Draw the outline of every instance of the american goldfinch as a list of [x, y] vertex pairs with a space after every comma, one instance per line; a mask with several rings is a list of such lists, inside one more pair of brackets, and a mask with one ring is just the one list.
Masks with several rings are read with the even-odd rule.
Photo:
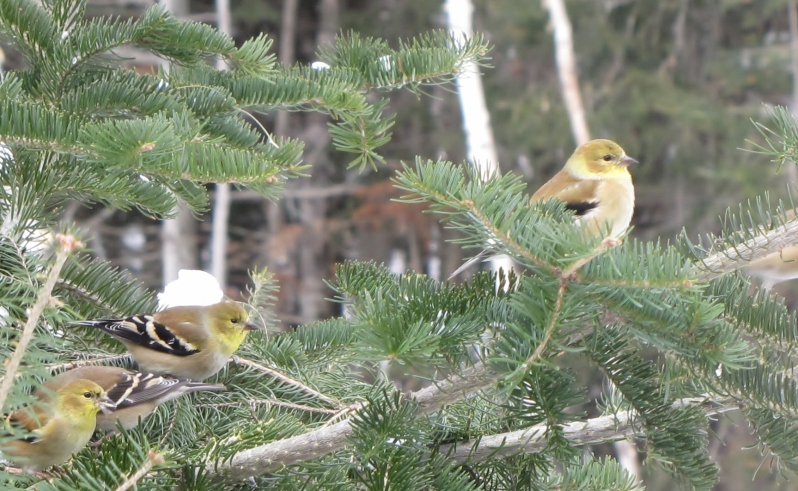
[[86, 445], [95, 430], [96, 418], [97, 413], [112, 406], [101, 386], [89, 380], [79, 379], [65, 384], [46, 400], [41, 400], [16, 411], [6, 418], [7, 423], [21, 426], [31, 433], [27, 438], [8, 441], [2, 444], [2, 452], [4, 457], [27, 471], [38, 471], [64, 462]]
[[77, 325], [98, 327], [124, 344], [138, 365], [141, 371], [200, 381], [217, 373], [241, 344], [249, 331], [258, 328], [248, 322], [248, 313], [241, 303], [226, 300], [209, 306], [182, 306], [169, 308], [153, 314], [140, 315], [119, 319], [106, 319], [76, 322]]
[[798, 246], [786, 246], [781, 251], [772, 253], [760, 259], [752, 261], [743, 268], [750, 274], [761, 279], [763, 288], [770, 289], [776, 284], [798, 278]]
[[225, 385], [194, 382], [186, 379], [166, 378], [150, 373], [143, 373], [112, 366], [83, 366], [64, 372], [49, 380], [37, 390], [36, 395], [41, 399], [47, 398], [48, 394], [57, 393], [61, 388], [75, 380], [82, 379], [93, 381], [106, 391], [108, 397], [114, 406], [111, 410], [97, 415], [97, 429], [109, 432], [115, 431], [118, 420], [124, 429], [128, 430], [138, 425], [139, 421], [153, 413], [159, 405], [189, 393], [199, 391], [217, 391], [226, 389]]
[[[609, 237], [618, 237], [628, 228], [633, 214], [635, 198], [633, 185], [628, 166], [638, 161], [628, 156], [616, 142], [604, 139], [596, 139], [580, 145], [567, 161], [562, 169], [536, 191], [530, 198], [530, 202], [543, 201], [556, 198], [564, 202], [567, 208], [575, 212], [575, 218], [578, 224], [593, 235], [603, 235], [609, 230]], [[450, 278], [455, 276], [475, 262], [485, 257], [487, 253], [483, 252], [465, 263], [452, 274]]]
[[565, 164], [564, 168], [536, 191], [530, 198], [532, 202], [557, 198], [564, 202], [567, 208], [575, 212], [577, 223], [597, 236], [609, 229], [609, 237], [618, 237], [628, 228], [633, 214], [635, 198], [633, 185], [628, 166], [638, 161], [626, 155], [625, 151], [615, 142], [603, 139], [596, 139], [579, 146]]

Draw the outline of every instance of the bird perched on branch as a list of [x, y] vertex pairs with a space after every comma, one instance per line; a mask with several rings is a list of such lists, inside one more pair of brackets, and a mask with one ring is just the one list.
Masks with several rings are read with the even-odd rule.
[[[611, 140], [597, 139], [580, 145], [567, 161], [562, 169], [536, 191], [530, 198], [530, 202], [543, 201], [556, 198], [564, 202], [567, 209], [575, 211], [575, 221], [592, 235], [603, 235], [609, 230], [608, 238], [616, 238], [628, 228], [633, 214], [635, 198], [632, 180], [628, 167], [638, 162], [627, 155], [621, 146]], [[485, 256], [485, 251], [467, 262], [452, 274], [450, 278]]]
[[45, 399], [33, 403], [14, 412], [6, 418], [6, 424], [22, 427], [30, 432], [30, 437], [7, 441], [0, 446], [4, 457], [29, 472], [42, 470], [51, 466], [63, 463], [85, 446], [95, 430], [97, 412], [114, 407], [99, 385], [89, 380], [77, 379], [65, 384]]
[[618, 237], [629, 227], [633, 213], [635, 200], [633, 183], [628, 169], [629, 165], [636, 164], [636, 160], [626, 155], [625, 151], [616, 143], [610, 140], [598, 139], [588, 142], [578, 147], [566, 163], [563, 169], [537, 190], [530, 199], [533, 202], [557, 198], [565, 203], [566, 208], [575, 212], [577, 223], [595, 235], [603, 234], [609, 226], [609, 237]]
[[258, 328], [248, 322], [248, 313], [241, 303], [225, 300], [209, 306], [182, 306], [169, 308], [153, 314], [138, 315], [120, 319], [105, 319], [75, 322], [79, 325], [97, 327], [117, 339], [125, 345], [138, 365], [141, 371], [199, 381], [203, 380], [217, 373], [224, 365], [245, 339], [248, 331]]
[[47, 381], [34, 394], [41, 399], [46, 399], [49, 394], [57, 393], [61, 388], [75, 380], [82, 379], [93, 381], [103, 389], [114, 406], [111, 410], [97, 415], [96, 429], [114, 433], [118, 421], [124, 429], [128, 430], [138, 425], [139, 421], [153, 413], [159, 405], [189, 393], [200, 391], [217, 391], [226, 390], [225, 385], [195, 382], [185, 379], [167, 378], [150, 373], [137, 372], [114, 366], [83, 366], [64, 372]]

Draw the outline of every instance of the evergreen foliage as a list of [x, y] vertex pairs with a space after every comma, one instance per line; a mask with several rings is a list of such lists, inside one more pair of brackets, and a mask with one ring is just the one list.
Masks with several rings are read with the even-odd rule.
[[[395, 178], [407, 201], [428, 203], [462, 234], [462, 244], [511, 255], [523, 268], [520, 274], [478, 274], [464, 284], [441, 283], [414, 272], [396, 276], [381, 265], [351, 262], [340, 265], [331, 285], [349, 315], [306, 325], [279, 336], [253, 335], [231, 363], [216, 377], [230, 389], [222, 393], [198, 393], [169, 403], [135, 429], [102, 439], [97, 448], [88, 448], [36, 489], [76, 490], [117, 488], [138, 470], [155, 466], [137, 481], [137, 489], [338, 489], [399, 490], [554, 489], [641, 490], [614, 460], [585, 456], [583, 444], [610, 441], [632, 432], [642, 444], [649, 462], [660, 465], [691, 489], [710, 489], [718, 474], [707, 453], [708, 416], [738, 406], [755, 429], [761, 450], [789, 469], [798, 469], [798, 392], [794, 376], [795, 315], [736, 272], [751, 257], [794, 237], [784, 206], [730, 214], [721, 234], [697, 245], [682, 237], [674, 245], [629, 240], [617, 247], [581, 233], [562, 204], [529, 203], [522, 181], [510, 174], [481, 181], [474, 172], [448, 162], [418, 160]], [[479, 37], [463, 42], [439, 32], [408, 40], [392, 51], [384, 41], [347, 33], [319, 54], [331, 68], [278, 67], [263, 36], [236, 47], [232, 39], [202, 24], [179, 21], [156, 5], [137, 19], [83, 19], [85, 2], [70, 0], [0, 0], [0, 34], [26, 57], [28, 70], [6, 74], [0, 82], [0, 139], [12, 153], [0, 161], [0, 329], [2, 358], [10, 360], [53, 275], [58, 277], [18, 373], [10, 374], [15, 381], [3, 411], [21, 406], [52, 367], [80, 360], [127, 363], [119, 346], [91, 330], [66, 327], [70, 320], [153, 310], [154, 297], [111, 266], [80, 252], [69, 256], [63, 241], [48, 248], [57, 210], [68, 200], [139, 210], [157, 217], [169, 216], [180, 199], [199, 211], [207, 207], [206, 182], [233, 182], [273, 197], [284, 180], [302, 175], [302, 141], [270, 138], [242, 116], [277, 109], [327, 112], [336, 148], [354, 155], [352, 166], [379, 163], [377, 148], [388, 140], [391, 119], [373, 93], [450, 81], [466, 61], [481, 61], [487, 47]], [[147, 75], [114, 66], [113, 48], [135, 44], [168, 60], [170, 69]], [[384, 359], [433, 383], [408, 395], [372, 373]], [[786, 143], [761, 149], [779, 159], [797, 160], [798, 132], [782, 117], [772, 134]], [[604, 375], [608, 393], [592, 400], [577, 376], [576, 360], [586, 360]], [[265, 272], [253, 272], [252, 305], [269, 305], [271, 282]], [[601, 411], [617, 419], [617, 427], [595, 439], [579, 429], [598, 422]], [[37, 477], [0, 474], [10, 487], [31, 486]], [[217, 71], [207, 63], [216, 55], [229, 62], [231, 71]]]

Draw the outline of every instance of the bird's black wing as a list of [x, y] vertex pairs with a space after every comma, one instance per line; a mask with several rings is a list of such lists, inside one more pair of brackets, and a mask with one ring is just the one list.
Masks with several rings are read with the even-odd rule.
[[121, 319], [105, 319], [75, 322], [76, 325], [96, 327], [113, 336], [157, 351], [178, 356], [189, 356], [199, 352], [198, 348], [173, 333], [168, 327], [158, 322], [150, 315], [140, 315]]
[[585, 201], [581, 202], [566, 202], [566, 209], [574, 211], [576, 216], [583, 216], [592, 210], [598, 207], [599, 203], [596, 201]]

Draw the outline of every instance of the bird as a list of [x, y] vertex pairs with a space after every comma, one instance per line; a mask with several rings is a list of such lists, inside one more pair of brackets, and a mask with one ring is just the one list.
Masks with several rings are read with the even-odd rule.
[[248, 321], [248, 314], [242, 303], [224, 300], [216, 304], [205, 306], [183, 306], [173, 307], [151, 314], [144, 314], [118, 319], [106, 319], [77, 321], [72, 324], [99, 328], [124, 344], [138, 365], [140, 371], [161, 375], [169, 375], [175, 378], [201, 381], [217, 373], [224, 365], [245, 339], [248, 331], [259, 329]]
[[[596, 236], [604, 236], [608, 232], [605, 239], [615, 239], [624, 233], [631, 221], [634, 209], [635, 198], [633, 182], [628, 167], [639, 162], [628, 156], [621, 146], [613, 141], [605, 139], [595, 139], [580, 145], [566, 162], [563, 168], [548, 181], [541, 186], [530, 198], [530, 202], [546, 201], [555, 198], [564, 202], [566, 208], [574, 212], [576, 223], [590, 234]], [[456, 270], [450, 277], [454, 277], [469, 266], [487, 255], [487, 251], [483, 251]]]
[[114, 406], [111, 410], [97, 415], [96, 429], [113, 433], [117, 431], [117, 421], [126, 431], [136, 427], [139, 422], [154, 412], [159, 405], [189, 393], [200, 391], [217, 391], [226, 390], [225, 385], [196, 382], [186, 379], [169, 378], [150, 373], [144, 373], [113, 366], [83, 366], [59, 374], [44, 383], [33, 395], [43, 400], [50, 394], [57, 393], [61, 388], [75, 380], [81, 379], [93, 381], [103, 389]]
[[21, 467], [27, 472], [41, 471], [51, 466], [62, 464], [86, 445], [94, 432], [98, 412], [110, 409], [113, 405], [107, 397], [104, 390], [97, 383], [83, 379], [77, 379], [65, 384], [44, 400], [39, 400], [10, 414], [6, 419], [6, 424], [23, 428], [31, 432], [28, 437], [7, 441], [0, 445], [4, 458]]
[[771, 253], [764, 257], [750, 262], [743, 269], [752, 275], [760, 279], [763, 288], [769, 290], [776, 284], [798, 278], [798, 246], [794, 245], [790, 245], [785, 247], [779, 251]]

